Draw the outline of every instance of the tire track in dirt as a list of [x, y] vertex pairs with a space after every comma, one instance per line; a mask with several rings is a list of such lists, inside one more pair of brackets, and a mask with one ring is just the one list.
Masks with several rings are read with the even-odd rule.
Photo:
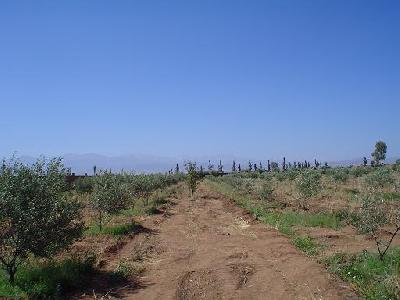
[[[148, 240], [156, 243], [159, 250], [146, 264], [146, 272], [140, 280], [143, 287], [132, 291], [128, 290], [120, 294], [123, 299], [287, 299], [359, 299], [350, 287], [330, 274], [319, 264], [298, 251], [289, 240], [274, 229], [256, 221], [242, 209], [236, 206], [228, 199], [208, 189], [206, 185], [201, 184], [194, 201], [182, 195], [169, 210], [169, 217], [158, 217], [159, 222], [148, 218], [143, 225], [158, 233]], [[118, 260], [133, 253], [137, 239], [133, 239], [119, 253]], [[109, 263], [115, 264], [117, 257]]]

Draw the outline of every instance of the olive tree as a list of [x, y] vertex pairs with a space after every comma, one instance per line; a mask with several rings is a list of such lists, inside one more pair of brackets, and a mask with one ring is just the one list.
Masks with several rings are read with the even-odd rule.
[[97, 213], [97, 218], [98, 224], [100, 231], [102, 230], [105, 216], [115, 213], [121, 210], [126, 208], [128, 203], [128, 194], [124, 188], [119, 176], [106, 171], [102, 171], [99, 175], [95, 177], [92, 195], [91, 194], [90, 203], [92, 207]]
[[49, 160], [41, 159], [32, 165], [28, 166], [13, 158], [2, 166], [0, 177], [0, 259], [1, 267], [8, 273], [10, 283], [14, 285], [15, 275], [20, 264], [30, 255], [47, 258], [69, 245], [82, 234], [83, 225], [80, 219], [80, 204], [67, 195], [65, 180], [66, 171], [60, 158]]
[[192, 197], [197, 188], [197, 186], [201, 178], [200, 174], [197, 169], [196, 163], [194, 162], [187, 162], [185, 165], [185, 166], [187, 173], [187, 183], [190, 190]]
[[321, 186], [320, 180], [321, 176], [317, 171], [311, 170], [306, 170], [302, 172], [301, 172], [297, 179], [296, 184], [297, 189], [299, 193], [299, 199], [300, 205], [303, 209], [307, 209], [307, 207], [306, 203], [308, 199], [318, 194], [319, 191]]
[[[360, 218], [357, 225], [358, 231], [365, 234], [369, 234], [374, 238], [380, 259], [383, 260], [396, 235], [400, 232], [400, 213], [397, 208], [392, 206], [389, 202], [379, 198], [376, 193], [370, 193], [364, 196], [362, 206], [360, 210]], [[384, 230], [382, 230], [388, 226], [392, 226], [392, 230], [389, 233], [389, 237], [385, 239], [384, 234]]]

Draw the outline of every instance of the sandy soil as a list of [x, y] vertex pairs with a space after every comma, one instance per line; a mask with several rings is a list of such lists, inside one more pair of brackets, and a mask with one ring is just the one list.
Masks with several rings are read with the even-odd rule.
[[[150, 217], [143, 221], [144, 230], [129, 241], [116, 253], [108, 258], [104, 265], [104, 271], [114, 269], [119, 261], [131, 257], [140, 249], [148, 252], [144, 264], [147, 270], [137, 281], [119, 283], [114, 286], [108, 280], [106, 275], [97, 277], [89, 290], [93, 290], [93, 296], [89, 293], [78, 298], [94, 299], [94, 293], [99, 300], [101, 292], [104, 298], [131, 299], [358, 299], [351, 287], [327, 272], [324, 267], [295, 248], [288, 239], [272, 228], [258, 222], [223, 196], [209, 190], [205, 185], [201, 185], [194, 200], [182, 195], [162, 214]], [[95, 290], [101, 286], [101, 291]]]

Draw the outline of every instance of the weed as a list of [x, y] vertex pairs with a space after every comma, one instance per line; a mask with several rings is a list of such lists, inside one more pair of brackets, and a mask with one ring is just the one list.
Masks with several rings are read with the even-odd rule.
[[318, 254], [321, 247], [321, 245], [314, 240], [314, 239], [309, 236], [296, 236], [291, 240], [293, 240], [293, 244], [298, 248], [310, 256], [314, 256]]

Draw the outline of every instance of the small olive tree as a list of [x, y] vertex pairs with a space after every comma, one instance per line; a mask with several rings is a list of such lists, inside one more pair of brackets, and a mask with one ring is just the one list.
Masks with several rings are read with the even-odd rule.
[[197, 169], [196, 163], [194, 162], [187, 162], [185, 165], [186, 170], [187, 172], [187, 176], [186, 180], [192, 196], [196, 190], [199, 182], [201, 178], [200, 174]]
[[105, 171], [96, 176], [94, 181], [93, 192], [90, 199], [90, 203], [92, 207], [97, 213], [97, 218], [98, 224], [100, 231], [103, 229], [104, 219], [108, 214], [112, 214], [126, 208], [128, 204], [128, 194], [121, 181], [121, 177], [110, 172]]
[[[376, 244], [380, 259], [383, 260], [385, 255], [387, 252], [395, 237], [400, 231], [400, 213], [397, 208], [392, 207], [388, 202], [381, 199], [374, 193], [370, 193], [363, 197], [363, 201], [359, 216], [360, 216], [357, 226], [359, 232], [365, 234], [370, 234], [374, 239]], [[384, 238], [383, 231], [383, 227], [388, 225], [393, 227], [387, 239]]]
[[306, 203], [308, 199], [318, 194], [319, 190], [320, 190], [321, 186], [320, 180], [321, 176], [319, 172], [312, 170], [306, 170], [301, 172], [296, 181], [296, 186], [299, 193], [299, 199], [300, 207], [304, 209], [307, 209], [307, 203]]
[[8, 273], [10, 283], [14, 284], [16, 272], [21, 263], [30, 255], [47, 258], [69, 245], [82, 234], [83, 224], [80, 220], [80, 204], [67, 195], [65, 181], [66, 171], [62, 164], [61, 158], [48, 161], [41, 159], [31, 166], [26, 165], [14, 158], [3, 164], [0, 175], [0, 259], [1, 267]]
[[392, 171], [384, 166], [381, 166], [365, 177], [364, 182], [367, 188], [370, 189], [380, 189], [385, 187], [394, 183], [394, 179], [392, 175]]

